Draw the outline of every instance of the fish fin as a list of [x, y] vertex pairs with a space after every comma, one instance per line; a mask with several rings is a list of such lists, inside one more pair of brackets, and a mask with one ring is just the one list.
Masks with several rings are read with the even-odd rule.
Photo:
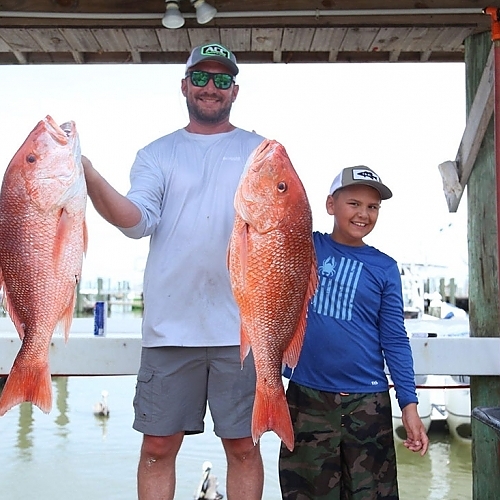
[[9, 295], [6, 289], [2, 270], [0, 267], [0, 288], [3, 292], [2, 301], [2, 305], [5, 311], [7, 311], [13, 322], [20, 338], [22, 340], [24, 336], [24, 325], [19, 321], [14, 309], [9, 299]]
[[306, 317], [300, 317], [298, 325], [296, 331], [289, 344], [283, 354], [283, 363], [294, 369], [297, 364], [300, 354], [302, 347], [305, 334], [306, 321]]
[[240, 328], [240, 358], [242, 366], [243, 366], [243, 362], [249, 353], [251, 346], [248, 335], [246, 332], [246, 330], [242, 324]]
[[[246, 276], [248, 265], [248, 224], [245, 223], [238, 214], [236, 214], [235, 231], [233, 251], [236, 246], [237, 250], [233, 255], [228, 250], [228, 264], [231, 256], [233, 260], [232, 266], [230, 267], [233, 293], [240, 310], [240, 317], [241, 319], [242, 301], [245, 302], [244, 293]], [[241, 329], [243, 335], [243, 325]], [[248, 354], [248, 349], [245, 355]], [[244, 356], [241, 359], [243, 362]]]
[[85, 219], [83, 222], [83, 253], [86, 255], [87, 250], [88, 246], [88, 230], [87, 225]]
[[52, 388], [51, 377], [48, 362], [35, 364], [21, 363], [18, 362], [19, 356], [15, 361], [0, 396], [0, 416], [4, 415], [7, 411], [16, 405], [27, 401], [31, 402], [37, 406], [45, 413], [49, 413], [52, 407]]
[[274, 431], [291, 452], [294, 447], [294, 434], [289, 409], [283, 388], [280, 394], [269, 394], [261, 387], [257, 384], [252, 417], [252, 438], [255, 445], [266, 431], [270, 430]]
[[231, 270], [231, 264], [230, 266], [231, 256], [231, 239], [230, 239], [227, 246], [226, 257], [226, 266], [229, 271]]
[[5, 309], [13, 322], [20, 339], [23, 340], [25, 334], [24, 329], [25, 325], [20, 319], [10, 299], [10, 294], [6, 291], [4, 286], [3, 292], [4, 290], [3, 304]]
[[[64, 339], [66, 343], [68, 340], [73, 317], [73, 314], [76, 302], [76, 287], [72, 297], [69, 301], [68, 306], [64, 310], [61, 315], [58, 324], [61, 325], [64, 333]], [[77, 279], [78, 282], [78, 276]]]
[[[241, 253], [242, 246], [243, 244], [246, 252], [247, 239], [248, 225], [246, 224], [238, 213], [236, 213], [235, 216], [233, 228], [233, 232], [230, 239], [229, 239], [226, 256], [227, 258], [227, 268], [231, 270], [231, 248], [234, 240], [234, 244], [238, 240], [237, 246]], [[234, 257], [239, 259], [240, 255], [237, 251]]]
[[[239, 269], [237, 272], [237, 278], [235, 277], [239, 282], [236, 292], [236, 297], [240, 294], [240, 290], [244, 288], [244, 282], [247, 269], [248, 247], [248, 231], [249, 227], [237, 213], [235, 219], [235, 227], [237, 227], [237, 234], [239, 242], [238, 247], [239, 251], [237, 255], [238, 259]], [[240, 358], [242, 365], [250, 350], [251, 345], [247, 331], [245, 326], [241, 320], [241, 313], [240, 316], [241, 325], [240, 330]]]
[[241, 276], [244, 281], [246, 274], [247, 270], [248, 258], [248, 234], [249, 228], [248, 224], [241, 220], [241, 225], [239, 229], [239, 241], [240, 239], [239, 247], [240, 251], [239, 256], [240, 265], [241, 269]]
[[314, 295], [318, 286], [317, 263], [315, 253], [313, 247], [312, 261], [308, 286], [303, 305], [295, 333], [290, 343], [287, 347], [283, 354], [283, 363], [287, 365], [292, 369], [296, 367], [302, 348], [306, 328], [308, 307], [311, 299]]
[[309, 304], [309, 302], [314, 296], [316, 292], [319, 283], [318, 272], [317, 259], [314, 244], [312, 244], [312, 258], [310, 274], [308, 288], [306, 298], [306, 311]]
[[66, 210], [64, 209], [61, 209], [56, 231], [54, 248], [53, 253], [53, 257], [54, 261], [57, 265], [62, 257], [65, 246], [64, 244], [71, 226], [71, 222]]

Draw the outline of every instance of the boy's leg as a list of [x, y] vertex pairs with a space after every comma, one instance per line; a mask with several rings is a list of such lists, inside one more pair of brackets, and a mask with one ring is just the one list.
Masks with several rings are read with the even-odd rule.
[[366, 500], [377, 499], [398, 500], [398, 494], [396, 460], [392, 424], [392, 416], [390, 400], [388, 392], [372, 394], [351, 394], [343, 397], [343, 431], [342, 446], [343, 464], [345, 468], [343, 472], [346, 499], [355, 500]]
[[341, 468], [340, 461], [341, 413], [340, 398], [338, 394], [326, 393], [307, 388], [290, 381], [287, 392], [287, 398], [289, 405], [295, 437], [295, 447], [291, 453], [283, 444], [280, 451], [279, 467], [280, 483], [283, 500], [340, 500], [340, 490]]

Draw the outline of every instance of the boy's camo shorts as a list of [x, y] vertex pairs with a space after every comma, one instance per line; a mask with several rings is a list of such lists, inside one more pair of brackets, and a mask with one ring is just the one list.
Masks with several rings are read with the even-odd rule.
[[290, 381], [287, 391], [287, 396], [295, 437], [295, 446], [292, 453], [282, 444], [280, 452], [279, 469], [282, 498], [288, 500], [373, 500], [378, 499], [395, 500], [399, 498], [398, 491], [390, 396], [388, 392], [368, 394], [343, 394], [319, 391], [302, 386]]

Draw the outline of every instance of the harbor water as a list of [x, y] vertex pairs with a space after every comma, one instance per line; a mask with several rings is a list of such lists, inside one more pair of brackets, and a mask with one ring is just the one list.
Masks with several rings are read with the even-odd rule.
[[[32, 498], [39, 500], [87, 500], [91, 498], [105, 498], [109, 500], [132, 500], [136, 498], [136, 471], [141, 435], [131, 428], [133, 416], [132, 400], [135, 388], [135, 377], [130, 376], [108, 377], [58, 377], [53, 379], [54, 402], [52, 412], [47, 415], [28, 403], [16, 406], [0, 418], [0, 499], [5, 500], [21, 500]], [[400, 489], [401, 500], [468, 500], [472, 498], [471, 459], [471, 444], [454, 441], [445, 430], [430, 432], [431, 442], [428, 454], [424, 457], [411, 453], [399, 444], [397, 449]], [[185, 437], [177, 463], [177, 485], [176, 500], [191, 500], [201, 476], [203, 462], [208, 459], [213, 465], [212, 473], [218, 477], [220, 493], [225, 494], [225, 457], [220, 443], [213, 433], [209, 414], [206, 420], [205, 434]], [[265, 464], [264, 500], [280, 500], [277, 468], [279, 439], [269, 431], [262, 437], [261, 446]], [[102, 390], [108, 391], [109, 418], [94, 416], [93, 405], [100, 401]]]
[[[136, 381], [136, 376], [75, 376], [71, 377], [53, 377], [53, 408], [47, 415], [28, 402], [13, 408], [0, 418], [0, 500], [23, 500], [33, 498], [40, 500], [87, 500], [91, 498], [105, 498], [109, 500], [136, 500], [136, 472], [142, 435], [132, 429], [133, 413], [132, 403]], [[431, 426], [429, 451], [425, 457], [410, 452], [401, 444], [397, 444], [398, 471], [401, 500], [472, 500], [471, 442], [453, 440], [443, 425]], [[208, 460], [213, 464], [212, 472], [219, 480], [218, 491], [225, 496], [225, 456], [220, 441], [214, 434], [210, 413], [206, 414], [204, 434], [185, 437], [177, 462], [177, 486], [175, 500], [193, 500], [194, 494], [202, 475], [202, 463]], [[279, 438], [273, 432], [266, 432], [261, 439], [261, 447], [265, 470], [264, 500], [280, 500], [278, 473]], [[107, 401], [110, 412], [108, 418], [94, 415], [94, 406], [100, 402], [102, 391], [108, 392]], [[111, 307], [111, 316], [119, 318], [140, 317], [140, 312], [121, 312], [119, 307]]]

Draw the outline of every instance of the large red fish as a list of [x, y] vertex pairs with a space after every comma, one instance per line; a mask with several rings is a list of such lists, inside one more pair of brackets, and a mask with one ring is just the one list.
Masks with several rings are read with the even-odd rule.
[[73, 121], [59, 126], [49, 115], [34, 128], [7, 167], [0, 192], [0, 285], [3, 289], [5, 306], [23, 342], [0, 397], [0, 416], [20, 402], [31, 401], [47, 414], [52, 408], [51, 376], [49, 366], [49, 348], [52, 335], [57, 325], [62, 324], [66, 340], [71, 325], [76, 295], [76, 285], [80, 278], [83, 258], [87, 243], [87, 232], [85, 223], [86, 187], [81, 160], [78, 135]]
[[264, 140], [249, 159], [235, 196], [236, 217], [230, 241], [228, 258], [232, 289], [240, 311], [241, 325], [241, 355], [242, 363], [251, 348], [254, 357], [257, 379], [252, 421], [252, 438], [256, 444], [264, 432], [272, 429], [291, 451], [294, 445], [293, 430], [281, 376], [283, 363], [295, 368], [299, 357], [304, 337], [308, 304], [315, 291], [317, 284], [316, 260], [312, 237], [312, 214], [305, 190], [282, 145], [275, 141]]

